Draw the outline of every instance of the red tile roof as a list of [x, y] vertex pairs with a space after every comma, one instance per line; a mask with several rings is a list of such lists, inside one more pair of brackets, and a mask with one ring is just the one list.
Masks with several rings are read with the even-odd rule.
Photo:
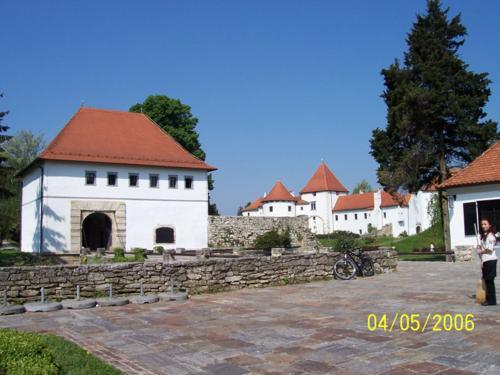
[[299, 196], [294, 197], [295, 200], [297, 205], [307, 205], [311, 203], [309, 202], [304, 200]]
[[455, 187], [475, 185], [496, 183], [500, 182], [500, 142], [499, 140], [482, 154], [464, 168], [458, 171], [437, 187], [440, 189], [446, 189]]
[[289, 191], [281, 182], [282, 181], [277, 181], [276, 183], [270, 192], [262, 200], [262, 202], [277, 201], [294, 201], [295, 199], [294, 197]]
[[402, 201], [405, 199], [403, 198], [398, 196], [394, 196], [382, 190], [381, 193], [381, 207], [388, 207], [399, 206], [399, 205], [404, 202], [399, 202]]
[[326, 191], [349, 192], [340, 182], [335, 176], [323, 161], [310, 179], [306, 185], [299, 193], [309, 193]]
[[257, 198], [256, 200], [251, 203], [246, 207], [241, 211], [243, 212], [250, 211], [254, 211], [259, 209], [262, 205], [262, 198]]
[[374, 208], [374, 192], [369, 192], [367, 193], [355, 194], [349, 195], [339, 196], [333, 209], [333, 211], [347, 211], [351, 210], [372, 209]]
[[191, 154], [149, 118], [145, 114], [89, 108], [80, 108], [39, 157], [39, 159], [50, 160], [74, 161], [135, 165], [196, 169], [211, 171], [216, 169]]

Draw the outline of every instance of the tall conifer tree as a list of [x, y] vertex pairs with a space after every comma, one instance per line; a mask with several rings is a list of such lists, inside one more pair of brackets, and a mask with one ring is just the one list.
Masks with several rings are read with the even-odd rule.
[[[406, 39], [408, 47], [402, 63], [397, 60], [381, 73], [384, 77], [385, 89], [382, 96], [387, 106], [387, 123], [385, 129], [374, 129], [371, 141], [371, 153], [379, 165], [377, 172], [379, 182], [389, 191], [405, 190], [415, 192], [427, 184], [446, 180], [450, 167], [463, 165], [473, 160], [498, 138], [496, 122], [486, 119], [484, 108], [490, 95], [488, 73], [474, 73], [459, 55], [459, 49], [464, 44], [467, 33], [459, 15], [448, 18], [449, 8], [443, 9], [439, 0], [428, 0], [426, 14], [419, 15]], [[446, 249], [450, 251], [449, 234], [448, 205], [446, 192], [439, 192]]]

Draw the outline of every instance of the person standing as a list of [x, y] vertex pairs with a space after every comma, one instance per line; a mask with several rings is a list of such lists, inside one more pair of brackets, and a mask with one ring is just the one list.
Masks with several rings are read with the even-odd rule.
[[486, 301], [481, 304], [485, 306], [492, 305], [496, 305], [496, 294], [494, 280], [496, 276], [497, 262], [497, 256], [495, 251], [496, 241], [495, 231], [490, 219], [481, 219], [481, 226], [482, 232], [481, 239], [481, 243], [478, 247], [477, 251], [482, 261], [482, 274], [486, 289]]

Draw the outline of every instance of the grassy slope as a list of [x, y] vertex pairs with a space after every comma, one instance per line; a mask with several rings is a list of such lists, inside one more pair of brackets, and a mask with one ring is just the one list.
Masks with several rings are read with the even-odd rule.
[[[436, 248], [440, 248], [444, 247], [442, 228], [438, 224], [416, 235], [401, 238], [383, 237], [377, 237], [374, 242], [370, 243], [360, 240], [360, 246], [393, 246], [401, 254], [400, 258], [403, 260], [444, 260], [444, 256], [428, 255], [423, 255], [413, 256], [409, 255], [405, 256], [402, 254], [408, 253], [421, 248], [428, 248], [432, 242]], [[326, 239], [321, 239], [320, 242], [323, 246], [330, 247], [334, 245], [334, 240]]]

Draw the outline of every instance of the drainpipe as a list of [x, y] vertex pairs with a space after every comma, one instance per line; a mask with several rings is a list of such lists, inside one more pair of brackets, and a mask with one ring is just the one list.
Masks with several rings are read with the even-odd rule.
[[39, 166], [40, 172], [41, 181], [40, 186], [40, 224], [39, 222], [40, 228], [40, 238], [39, 253], [41, 253], [43, 249], [43, 239], [44, 241], [43, 232], [43, 199], [44, 179], [44, 170], [43, 166]]

